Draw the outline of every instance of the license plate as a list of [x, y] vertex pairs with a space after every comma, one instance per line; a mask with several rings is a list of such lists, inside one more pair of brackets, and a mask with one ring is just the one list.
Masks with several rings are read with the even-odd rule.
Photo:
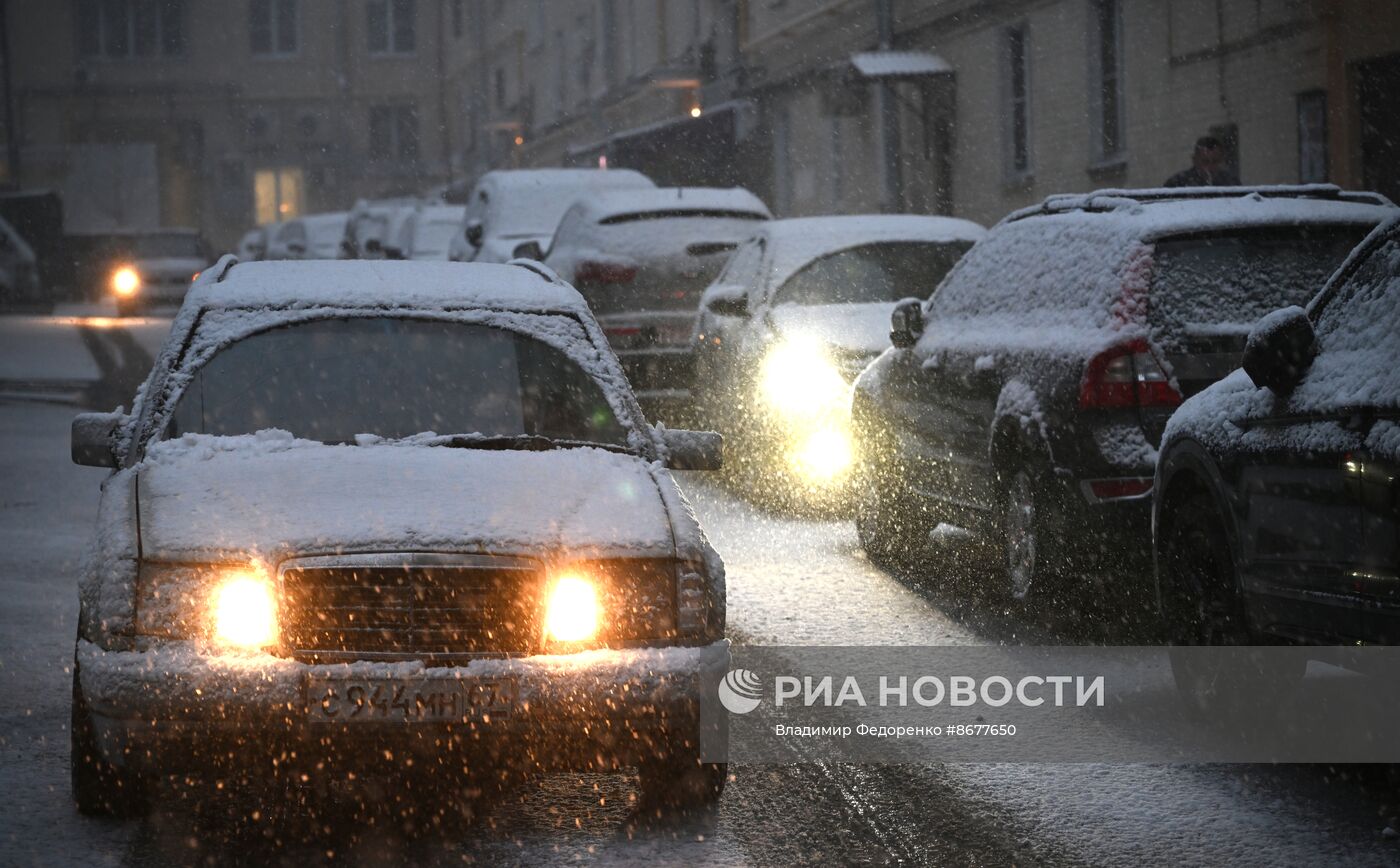
[[395, 680], [327, 678], [310, 680], [307, 689], [307, 713], [312, 723], [457, 723], [488, 720], [508, 715], [514, 702], [515, 686], [511, 680], [464, 681], [453, 679], [432, 679], [408, 682]]

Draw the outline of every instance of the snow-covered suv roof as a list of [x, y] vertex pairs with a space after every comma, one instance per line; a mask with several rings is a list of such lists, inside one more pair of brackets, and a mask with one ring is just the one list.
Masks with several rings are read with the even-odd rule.
[[627, 215], [661, 213], [676, 211], [698, 211], [735, 212], [772, 217], [763, 201], [745, 188], [691, 187], [671, 187], [652, 189], [616, 190], [596, 194], [580, 201], [589, 220], [600, 221]]
[[216, 308], [362, 307], [444, 309], [481, 308], [526, 311], [553, 311], [588, 314], [587, 302], [572, 287], [547, 275], [543, 269], [514, 265], [420, 261], [366, 260], [272, 261], [237, 263], [230, 256], [205, 272], [190, 290], [186, 303], [203, 309]]
[[772, 262], [770, 285], [778, 286], [799, 269], [819, 256], [865, 244], [902, 241], [940, 243], [963, 241], [974, 243], [986, 235], [987, 230], [977, 223], [963, 219], [937, 216], [876, 214], [793, 218], [770, 221], [763, 226], [762, 233], [769, 239]]

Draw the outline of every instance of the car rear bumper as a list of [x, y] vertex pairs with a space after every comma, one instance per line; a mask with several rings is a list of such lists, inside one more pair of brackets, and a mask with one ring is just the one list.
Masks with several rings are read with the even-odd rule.
[[[76, 655], [82, 689], [102, 752], [111, 763], [147, 774], [174, 774], [226, 769], [274, 769], [293, 760], [298, 768], [327, 763], [349, 768], [396, 762], [431, 769], [453, 757], [486, 756], [494, 763], [522, 764], [531, 768], [611, 768], [662, 754], [678, 739], [696, 741], [702, 718], [716, 715], [713, 686], [729, 667], [729, 643], [725, 640], [707, 646], [658, 648], [472, 661], [466, 666], [434, 668], [416, 662], [315, 665], [269, 656], [242, 657], [206, 655], [187, 643], [174, 643], [143, 652], [106, 651], [81, 641]], [[455, 718], [407, 719], [416, 691], [456, 684], [464, 694], [489, 689], [499, 701], [473, 708], [464, 700]], [[382, 701], [360, 706], [340, 700], [332, 720], [319, 707], [325, 685], [384, 685]]]

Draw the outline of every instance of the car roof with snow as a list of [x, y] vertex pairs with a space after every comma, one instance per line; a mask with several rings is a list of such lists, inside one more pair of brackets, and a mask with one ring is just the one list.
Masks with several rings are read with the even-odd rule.
[[715, 212], [715, 216], [753, 216], [768, 220], [771, 216], [769, 209], [757, 196], [744, 188], [694, 187], [670, 187], [654, 189], [615, 190], [594, 195], [580, 201], [587, 219], [599, 222], [633, 215], [666, 214], [676, 212], [678, 216], [701, 212]]
[[647, 176], [634, 170], [624, 169], [541, 168], [537, 169], [518, 169], [494, 170], [483, 175], [480, 184], [489, 184], [502, 190], [553, 187], [584, 187], [593, 186], [613, 188], [647, 188], [656, 186]]
[[879, 214], [809, 217], [774, 220], [763, 225], [762, 232], [769, 240], [772, 265], [770, 280], [775, 287], [814, 259], [826, 254], [867, 244], [883, 242], [928, 242], [933, 243], [976, 242], [986, 235], [987, 230], [979, 224], [965, 219], [936, 216]]
[[1131, 230], [1138, 238], [1151, 239], [1192, 231], [1315, 223], [1376, 224], [1396, 207], [1380, 194], [1346, 192], [1331, 184], [1226, 188], [1191, 188], [1130, 190], [1104, 189], [1085, 194], [1054, 195], [1039, 204], [1011, 213], [999, 225], [1030, 219], [1053, 219], [1084, 224], [1112, 224], [1116, 230]]
[[552, 277], [539, 266], [423, 261], [363, 260], [267, 261], [231, 264], [231, 258], [210, 269], [192, 286], [185, 303], [202, 308], [299, 308], [320, 307], [442, 310], [480, 308], [516, 311], [558, 312], [589, 316], [588, 305], [575, 289]]

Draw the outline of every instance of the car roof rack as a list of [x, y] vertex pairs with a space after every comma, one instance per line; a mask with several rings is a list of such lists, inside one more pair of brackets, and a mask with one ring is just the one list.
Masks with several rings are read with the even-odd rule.
[[523, 268], [536, 274], [549, 283], [561, 283], [562, 281], [554, 271], [539, 261], [531, 259], [517, 257], [508, 261], [507, 264]]
[[239, 261], [236, 255], [231, 253], [225, 253], [215, 265], [216, 274], [215, 283], [223, 282], [229, 272]]
[[1393, 207], [1394, 203], [1382, 194], [1366, 191], [1348, 191], [1331, 184], [1121, 189], [1108, 188], [1082, 194], [1057, 194], [1049, 196], [1041, 203], [1016, 211], [1005, 219], [1012, 221], [1034, 216], [1074, 211], [1107, 212], [1138, 205], [1167, 202], [1231, 199], [1253, 196], [1261, 198], [1303, 198]]

